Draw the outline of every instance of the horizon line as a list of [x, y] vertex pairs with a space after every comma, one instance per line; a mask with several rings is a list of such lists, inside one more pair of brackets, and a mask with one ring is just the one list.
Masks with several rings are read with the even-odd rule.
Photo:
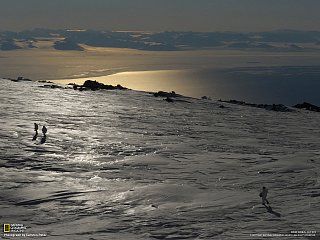
[[315, 30], [307, 29], [309, 30], [296, 29], [288, 28], [268, 30], [254, 31], [242, 31], [226, 30], [206, 31], [184, 30], [138, 30], [108, 29], [102, 29], [80, 28], [52, 28], [38, 27], [34, 27], [36, 28], [32, 28], [20, 30], [8, 30], [0, 29], [0, 32], [17, 32], [15, 33], [28, 31], [43, 30], [61, 31], [74, 32], [84, 32], [88, 31], [107, 32], [131, 33], [147, 33], [151, 34], [154, 33], [175, 32], [182, 32], [189, 33], [187, 32], [200, 33], [253, 33], [274, 32], [320, 32], [320, 28], [319, 30]]

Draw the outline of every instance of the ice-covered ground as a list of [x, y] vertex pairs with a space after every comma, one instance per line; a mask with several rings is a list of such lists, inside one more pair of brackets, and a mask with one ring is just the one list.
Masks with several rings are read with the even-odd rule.
[[[27, 232], [47, 234], [46, 239], [238, 239], [261, 239], [261, 234], [287, 234], [293, 231], [316, 231], [320, 232], [320, 173], [319, 169], [320, 153], [320, 114], [301, 110], [284, 113], [243, 106], [224, 104], [225, 108], [218, 108], [222, 104], [212, 100], [182, 99], [173, 103], [169, 103], [144, 92], [128, 91], [114, 91], [82, 92], [70, 90], [39, 88], [43, 84], [32, 82], [15, 82], [0, 80], [0, 222], [23, 224], [28, 227]], [[45, 144], [41, 144], [42, 132], [34, 142], [33, 122], [48, 126], [48, 132]], [[259, 192], [262, 185], [269, 188], [268, 199], [273, 210], [268, 212], [261, 204]], [[281, 239], [308, 239], [308, 237], [286, 237]]]

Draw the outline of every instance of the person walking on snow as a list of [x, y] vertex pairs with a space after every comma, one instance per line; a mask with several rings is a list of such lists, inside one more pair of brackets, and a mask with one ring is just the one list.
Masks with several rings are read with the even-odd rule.
[[42, 132], [44, 136], [46, 136], [47, 130], [48, 129], [44, 126], [43, 125]]
[[262, 191], [259, 196], [262, 198], [262, 203], [264, 206], [267, 202], [268, 205], [269, 203], [267, 199], [268, 189], [267, 188], [263, 186]]
[[38, 135], [38, 124], [36, 123], [34, 123], [34, 129], [35, 133], [32, 139], [32, 141], [35, 141], [37, 139]]

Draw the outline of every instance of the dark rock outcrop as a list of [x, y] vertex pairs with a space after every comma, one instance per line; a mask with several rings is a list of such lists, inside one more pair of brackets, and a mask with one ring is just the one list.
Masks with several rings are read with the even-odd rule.
[[234, 104], [253, 107], [260, 108], [262, 108], [270, 111], [285, 112], [292, 112], [293, 110], [282, 104], [257, 104], [247, 103], [243, 101], [231, 100], [227, 101], [219, 100], [220, 102], [224, 102]]
[[96, 81], [90, 80], [86, 80], [82, 86], [80, 86], [75, 84], [71, 84], [69, 85], [73, 85], [73, 89], [75, 90], [79, 90], [78, 89], [81, 91], [86, 90], [90, 90], [94, 91], [103, 89], [108, 90], [126, 90], [128, 89], [118, 84], [117, 86], [107, 85], [100, 83]]
[[174, 102], [174, 100], [172, 98], [168, 97], [163, 100], [169, 102]]
[[9, 79], [14, 82], [27, 81], [33, 81], [31, 79], [22, 77], [18, 77], [15, 79]]
[[169, 92], [159, 91], [159, 92], [152, 94], [156, 97], [161, 97], [170, 98], [181, 97], [181, 95], [177, 94], [173, 91], [171, 93]]
[[320, 107], [317, 106], [309, 103], [307, 102], [303, 102], [305, 103], [295, 105], [294, 107], [293, 105], [294, 108], [303, 109], [316, 112], [320, 112]]
[[39, 87], [44, 88], [59, 89], [63, 89], [63, 87], [58, 85], [53, 84], [47, 85], [48, 84]]
[[211, 98], [206, 96], [202, 96], [201, 99], [204, 100], [213, 100]]
[[96, 81], [88, 80], [86, 80], [84, 84], [81, 86], [84, 87], [93, 91], [97, 90], [102, 89], [106, 86], [105, 85]]
[[45, 80], [40, 80], [37, 82], [42, 83], [48, 83], [53, 84], [53, 82]]

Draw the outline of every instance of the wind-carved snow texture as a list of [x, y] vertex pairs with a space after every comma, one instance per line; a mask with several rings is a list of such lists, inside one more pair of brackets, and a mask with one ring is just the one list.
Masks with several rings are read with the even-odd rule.
[[[224, 103], [225, 108], [220, 108], [221, 103], [211, 100], [186, 99], [169, 103], [148, 93], [129, 91], [114, 91], [82, 92], [70, 90], [40, 88], [40, 83], [0, 80], [0, 95], [1, 122], [0, 135], [0, 166], [1, 196], [0, 201], [1, 223], [22, 223], [28, 226], [28, 233], [46, 233], [48, 239], [251, 239], [250, 234], [278, 234], [293, 231], [320, 231], [320, 183], [319, 176], [320, 142], [320, 114], [301, 110], [287, 113], [269, 111]], [[34, 122], [48, 128], [46, 142], [41, 144], [42, 132], [34, 142]], [[273, 211], [268, 211], [261, 203], [259, 195], [262, 185], [269, 189], [268, 199]]]

